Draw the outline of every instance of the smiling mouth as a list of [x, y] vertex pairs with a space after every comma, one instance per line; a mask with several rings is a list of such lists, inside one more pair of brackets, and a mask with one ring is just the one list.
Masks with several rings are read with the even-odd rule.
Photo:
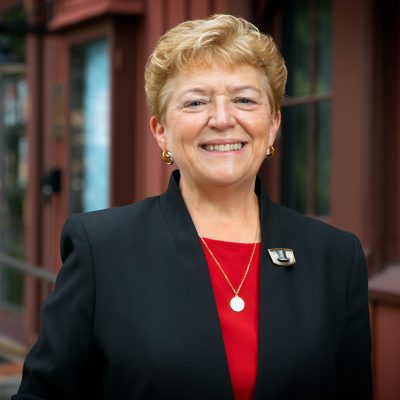
[[227, 152], [240, 150], [244, 145], [244, 143], [233, 143], [229, 144], [217, 144], [211, 145], [213, 144], [207, 145], [202, 145], [201, 147], [206, 150], [208, 151], [215, 152]]

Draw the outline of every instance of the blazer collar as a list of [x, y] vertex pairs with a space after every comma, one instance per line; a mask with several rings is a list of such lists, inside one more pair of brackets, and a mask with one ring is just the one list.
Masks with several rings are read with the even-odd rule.
[[[161, 197], [161, 203], [163, 211], [171, 230], [177, 249], [180, 253], [187, 251], [187, 246], [191, 243], [194, 234], [197, 238], [197, 233], [187, 208], [180, 191], [179, 186], [180, 175], [179, 170], [175, 170], [171, 175], [167, 190]], [[263, 186], [259, 177], [256, 178], [255, 192], [259, 198], [260, 208], [260, 219], [261, 225], [262, 243], [270, 243], [268, 248], [281, 246], [284, 235], [278, 216], [275, 209], [275, 204], [271, 202]]]
[[[194, 225], [180, 191], [179, 186], [180, 175], [179, 170], [175, 170], [171, 176], [167, 190], [161, 197], [161, 206], [173, 237], [176, 248], [179, 254], [191, 253], [193, 249], [193, 238], [198, 236]], [[263, 186], [259, 177], [256, 178], [255, 191], [259, 199], [260, 209], [260, 219], [262, 247], [264, 256], [268, 255], [267, 249], [270, 248], [284, 247], [287, 242], [286, 235], [279, 211], [280, 206], [270, 201], [265, 189]]]
[[[190, 215], [180, 191], [179, 186], [180, 175], [179, 170], [175, 170], [172, 174], [170, 178], [167, 190], [161, 197], [161, 205], [164, 216], [170, 229], [171, 234], [173, 237], [177, 252], [181, 255], [193, 254], [194, 248], [198, 248], [198, 235]], [[196, 239], [195, 244], [193, 239]]]

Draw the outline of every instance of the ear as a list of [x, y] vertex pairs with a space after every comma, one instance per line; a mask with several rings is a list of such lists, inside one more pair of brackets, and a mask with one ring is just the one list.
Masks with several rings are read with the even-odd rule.
[[153, 136], [157, 142], [162, 151], [167, 149], [167, 140], [165, 134], [165, 130], [164, 126], [160, 123], [158, 121], [156, 117], [153, 115], [150, 119], [150, 128]]
[[281, 113], [282, 112], [278, 111], [273, 115], [272, 113], [271, 118], [269, 134], [269, 145], [273, 145], [273, 144], [275, 140], [280, 126], [281, 120]]

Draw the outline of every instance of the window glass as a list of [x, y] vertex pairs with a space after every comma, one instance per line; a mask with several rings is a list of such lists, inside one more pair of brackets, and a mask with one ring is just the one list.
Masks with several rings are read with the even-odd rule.
[[[283, 144], [283, 161], [282, 202], [287, 206], [304, 213], [307, 213], [308, 179], [308, 144], [307, 140], [308, 124], [308, 112], [307, 105], [300, 105], [282, 109], [282, 133], [285, 137]], [[290, 132], [295, 132], [295, 134], [290, 134]]]
[[[21, 260], [25, 260], [26, 254], [26, 207], [28, 172], [28, 145], [26, 136], [27, 106], [28, 90], [24, 63], [25, 47], [25, 38], [2, 33], [0, 37], [0, 253]], [[24, 277], [21, 272], [4, 266], [0, 266], [0, 307], [17, 312], [21, 312], [24, 302]], [[16, 8], [2, 15], [4, 21], [12, 21], [20, 15], [20, 9]]]
[[317, 59], [316, 78], [316, 93], [323, 94], [328, 94], [331, 92], [332, 82], [332, 27], [331, 4], [331, 0], [320, 0], [315, 3], [317, 15], [316, 30], [317, 28], [316, 37], [316, 55]]
[[78, 212], [95, 210], [109, 207], [109, 180], [110, 146], [110, 67], [108, 43], [106, 39], [99, 39], [79, 46], [71, 47], [71, 144], [70, 167], [70, 212]]
[[330, 174], [331, 168], [330, 145], [331, 108], [331, 102], [326, 101], [317, 104], [317, 122], [316, 153], [316, 170], [315, 213], [318, 215], [328, 215], [330, 212]]
[[283, 21], [283, 38], [286, 63], [290, 66], [290, 72], [288, 76], [286, 91], [288, 96], [298, 96], [310, 93], [311, 88], [310, 75], [310, 58], [309, 58], [311, 42], [309, 24], [309, 13], [308, 0], [298, 0], [292, 2], [290, 7], [287, 8]]
[[[0, 74], [1, 116], [0, 139], [0, 252], [7, 255], [23, 260], [25, 259], [25, 212], [27, 181], [27, 157], [28, 147], [26, 137], [26, 116], [27, 86], [24, 72], [9, 73]], [[22, 307], [24, 299], [24, 286], [22, 273], [12, 269], [2, 267], [0, 271], [1, 299], [3, 306], [11, 306]], [[19, 66], [9, 66], [8, 70], [19, 70]]]
[[282, 180], [281, 195], [283, 204], [301, 212], [321, 216], [330, 215], [330, 158], [331, 106], [332, 78], [332, 17], [330, 0], [296, 0], [285, 3], [282, 24], [283, 33], [282, 50], [289, 72], [288, 77], [287, 96], [283, 102], [282, 117]]

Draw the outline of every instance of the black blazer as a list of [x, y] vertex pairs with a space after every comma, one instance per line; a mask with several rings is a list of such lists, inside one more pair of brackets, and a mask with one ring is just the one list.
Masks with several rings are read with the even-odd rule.
[[[64, 227], [61, 245], [63, 264], [54, 293], [47, 299], [43, 308], [43, 326], [37, 342], [26, 358], [20, 390], [12, 399], [108, 399], [151, 399], [218, 400], [233, 399], [233, 395], [215, 301], [204, 254], [195, 229], [178, 187], [179, 173], [175, 171], [165, 194], [124, 207], [71, 216]], [[260, 274], [259, 352], [256, 399], [285, 400], [371, 399], [370, 334], [367, 298], [367, 274], [364, 256], [358, 239], [353, 235], [336, 229], [271, 202], [258, 181], [256, 190], [260, 200], [262, 239]], [[275, 247], [293, 248], [297, 263], [287, 268], [273, 264], [266, 250]]]

